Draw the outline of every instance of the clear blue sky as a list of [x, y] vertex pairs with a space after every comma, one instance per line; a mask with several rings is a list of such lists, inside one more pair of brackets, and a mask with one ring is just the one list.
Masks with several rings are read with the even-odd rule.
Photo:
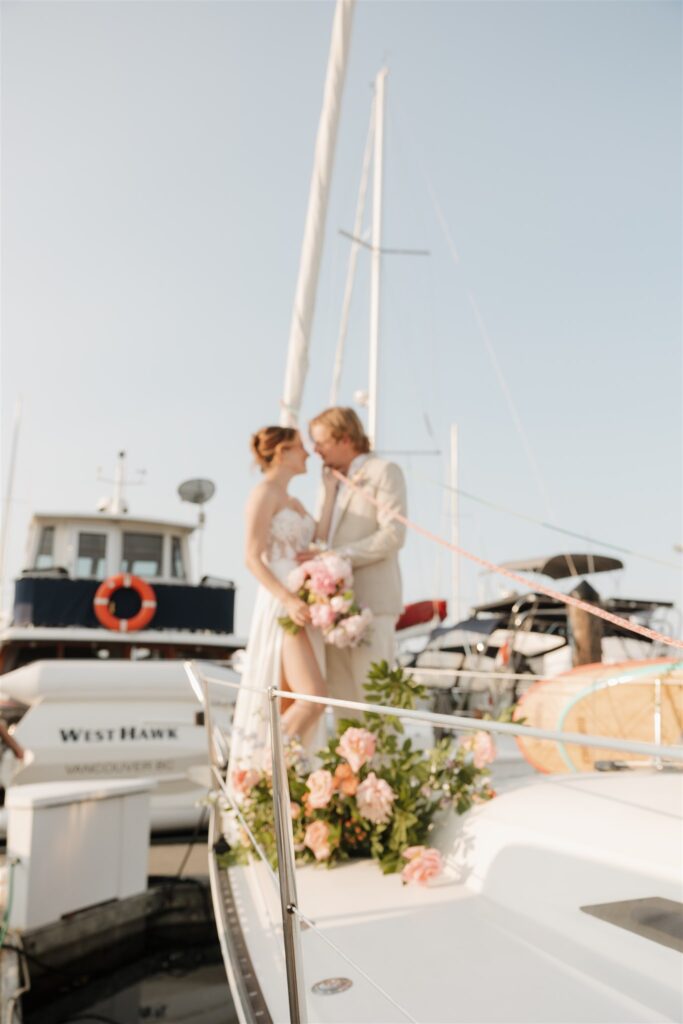
[[[444, 456], [405, 456], [412, 517], [441, 534], [449, 534], [443, 491], [449, 424], [459, 424], [462, 487], [489, 500], [676, 563], [681, 541], [681, 5], [655, 2], [361, 3], [357, 5], [304, 410], [308, 417], [327, 403], [348, 248], [338, 228], [351, 228], [374, 74], [388, 62], [385, 245], [431, 250], [428, 259], [387, 258], [384, 281], [379, 448], [444, 451]], [[180, 480], [201, 474], [217, 481], [218, 494], [209, 506], [204, 568], [238, 582], [238, 628], [246, 630], [254, 592], [242, 561], [242, 507], [255, 475], [248, 456], [248, 434], [277, 417], [333, 9], [329, 2], [51, 3], [2, 4], [2, 484], [4, 489], [14, 400], [21, 394], [24, 408], [10, 537], [10, 573], [21, 568], [27, 520], [32, 509], [93, 509], [104, 488], [95, 481], [98, 464], [112, 471], [116, 450], [128, 449], [131, 469], [147, 468], [147, 485], [129, 492], [132, 512], [191, 519], [174, 492]], [[462, 500], [462, 545], [496, 561], [567, 549], [565, 538]], [[626, 572], [592, 581], [602, 592], [679, 599], [680, 572], [628, 558]], [[404, 559], [407, 600], [448, 594], [449, 559], [422, 540], [410, 540]], [[367, 385], [367, 262], [362, 258], [341, 399]], [[477, 326], [469, 296], [475, 298], [532, 451], [526, 451]], [[499, 583], [464, 569], [464, 602], [497, 595]], [[435, 211], [435, 196], [461, 259], [457, 266]], [[301, 499], [313, 503], [314, 476], [295, 485]]]

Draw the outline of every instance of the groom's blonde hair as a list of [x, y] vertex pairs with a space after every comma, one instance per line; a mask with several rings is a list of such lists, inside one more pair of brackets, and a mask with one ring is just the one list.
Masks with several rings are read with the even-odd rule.
[[316, 425], [322, 425], [326, 427], [336, 442], [348, 437], [356, 451], [360, 454], [368, 453], [371, 449], [370, 441], [365, 432], [361, 421], [355, 411], [348, 407], [332, 407], [323, 411], [310, 421], [309, 429]]

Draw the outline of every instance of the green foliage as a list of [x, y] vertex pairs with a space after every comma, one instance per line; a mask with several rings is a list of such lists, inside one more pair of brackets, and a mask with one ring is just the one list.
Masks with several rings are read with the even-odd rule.
[[278, 624], [282, 627], [284, 631], [292, 635], [297, 635], [300, 631], [302, 627], [297, 624], [288, 616], [282, 616], [277, 619]]
[[[315, 842], [307, 846], [307, 832], [312, 825], [325, 834], [327, 847], [320, 859], [328, 866], [351, 857], [370, 856], [377, 860], [384, 874], [400, 870], [405, 863], [403, 853], [408, 847], [427, 845], [437, 812], [451, 808], [459, 814], [492, 796], [487, 767], [475, 767], [472, 744], [459, 744], [450, 738], [440, 739], [431, 750], [415, 749], [399, 718], [367, 710], [357, 718], [340, 720], [336, 734], [316, 756], [317, 771], [329, 772], [331, 793], [324, 807], [311, 807], [308, 783], [311, 769], [296, 752], [290, 755], [288, 774], [293, 813], [293, 835], [298, 861], [313, 862]], [[400, 668], [391, 669], [386, 662], [372, 664], [365, 687], [367, 702], [410, 711], [427, 698], [427, 691]], [[264, 772], [242, 800], [241, 811], [272, 865], [277, 862], [270, 776]], [[394, 794], [386, 820], [372, 821], [362, 815], [355, 790], [373, 773]], [[355, 773], [340, 751], [340, 741], [348, 729], [362, 729], [374, 735], [374, 752]], [[233, 863], [242, 862], [249, 841], [245, 833], [227, 855]]]

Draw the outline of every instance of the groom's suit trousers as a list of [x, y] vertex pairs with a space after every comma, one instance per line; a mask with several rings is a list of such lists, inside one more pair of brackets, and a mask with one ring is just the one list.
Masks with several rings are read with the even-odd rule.
[[[330, 697], [362, 701], [365, 697], [363, 687], [372, 662], [386, 660], [392, 667], [395, 660], [395, 624], [403, 608], [398, 553], [405, 540], [405, 527], [393, 518], [393, 513], [406, 514], [406, 490], [403, 474], [397, 465], [370, 454], [358, 472], [353, 475], [354, 488], [343, 488], [340, 494], [337, 520], [331, 540], [331, 548], [350, 560], [353, 568], [355, 595], [360, 605], [369, 607], [374, 616], [367, 641], [352, 649], [338, 649], [326, 645], [326, 679]], [[336, 717], [349, 717], [353, 712], [335, 711]]]
[[[356, 648], [337, 649], [328, 645], [326, 649], [327, 684], [330, 697], [364, 702], [365, 698], [363, 687], [372, 663], [385, 660], [392, 666], [395, 660], [395, 615], [376, 615], [372, 620], [370, 642], [363, 643]], [[358, 712], [342, 709], [335, 709], [335, 719], [356, 717]]]

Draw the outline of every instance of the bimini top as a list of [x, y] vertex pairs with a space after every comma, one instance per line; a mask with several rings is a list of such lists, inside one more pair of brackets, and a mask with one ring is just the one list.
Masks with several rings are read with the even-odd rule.
[[571, 577], [623, 569], [623, 562], [613, 557], [589, 553], [587, 554], [564, 553], [561, 554], [501, 563], [503, 567], [511, 570], [541, 574], [556, 580]]

